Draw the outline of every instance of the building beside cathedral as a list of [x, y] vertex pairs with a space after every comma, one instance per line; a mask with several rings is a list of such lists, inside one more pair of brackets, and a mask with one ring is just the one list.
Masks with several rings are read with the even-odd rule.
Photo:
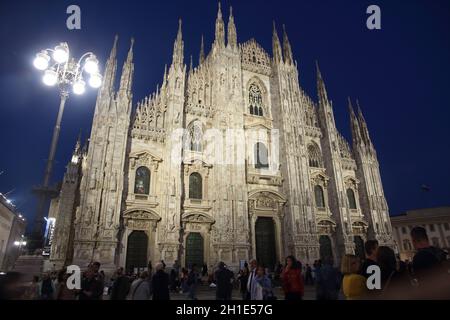
[[65, 175], [57, 203], [55, 228], [49, 261], [57, 267], [67, 264], [87, 265], [92, 261], [100, 261], [104, 269], [111, 270], [121, 265], [130, 271], [146, 268], [149, 261], [156, 262], [162, 260], [170, 266], [176, 262], [184, 266], [207, 264], [210, 269], [221, 260], [233, 268], [254, 257], [270, 268], [291, 253], [304, 262], [331, 257], [338, 261], [344, 253], [363, 254], [363, 243], [367, 238], [376, 239], [382, 244], [392, 245], [392, 229], [382, 185], [376, 151], [371, 140], [366, 122], [359, 107], [356, 114], [349, 100], [352, 140], [352, 147], [338, 131], [323, 77], [317, 66], [317, 102], [299, 86], [298, 70], [285, 29], [281, 42], [274, 24], [272, 56], [253, 39], [239, 44], [232, 10], [226, 26], [219, 6], [215, 29], [215, 38], [210, 52], [206, 55], [202, 39], [198, 67], [185, 65], [181, 21], [175, 41], [171, 66], [164, 73], [161, 86], [134, 106], [132, 84], [134, 71], [133, 40], [122, 69], [119, 88], [115, 88], [117, 36], [105, 68], [103, 85], [98, 93], [89, 144], [83, 147], [78, 141]]

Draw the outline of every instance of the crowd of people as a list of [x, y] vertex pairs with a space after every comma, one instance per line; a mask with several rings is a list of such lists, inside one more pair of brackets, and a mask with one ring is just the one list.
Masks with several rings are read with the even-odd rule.
[[[305, 293], [305, 286], [314, 286], [317, 300], [336, 300], [342, 297], [348, 300], [363, 299], [450, 299], [450, 263], [446, 252], [430, 245], [426, 231], [423, 227], [416, 227], [410, 233], [416, 253], [412, 261], [401, 261], [390, 247], [378, 245], [377, 240], [368, 240], [365, 244], [365, 259], [347, 254], [341, 258], [341, 268], [335, 268], [333, 258], [325, 258], [315, 261], [312, 266], [303, 264], [293, 256], [288, 256], [283, 266], [279, 261], [272, 271], [255, 260], [245, 263], [237, 275], [221, 261], [211, 274], [205, 263], [200, 269], [194, 264], [189, 269], [181, 268], [176, 261], [168, 274], [164, 261], [157, 263], [154, 270], [150, 261], [146, 271], [135, 274], [126, 273], [123, 268], [118, 268], [112, 277], [107, 280], [99, 262], [92, 262], [81, 276], [81, 289], [69, 289], [67, 285], [69, 275], [65, 269], [58, 272], [44, 273], [41, 277], [35, 276], [30, 284], [25, 287], [17, 285], [20, 281], [20, 274], [11, 273], [0, 279], [0, 299], [53, 300], [100, 300], [104, 299], [117, 300], [169, 300], [172, 293], [185, 294], [186, 299], [197, 300], [197, 287], [203, 284], [215, 289], [215, 299], [220, 300], [232, 300], [233, 289], [238, 289], [242, 300], [302, 300]], [[281, 287], [282, 297], [277, 297], [274, 293], [274, 287]], [[375, 269], [380, 271], [379, 279], [373, 279]], [[368, 287], [368, 282], [372, 282], [375, 287]], [[380, 287], [376, 286], [378, 280]]]

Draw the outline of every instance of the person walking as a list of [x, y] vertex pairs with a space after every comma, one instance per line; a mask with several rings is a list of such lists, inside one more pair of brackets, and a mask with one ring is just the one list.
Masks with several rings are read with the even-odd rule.
[[111, 300], [125, 300], [129, 292], [130, 288], [130, 279], [125, 275], [124, 274], [124, 270], [122, 267], [118, 268], [116, 272], [116, 276], [112, 286], [111, 295]]
[[362, 299], [366, 297], [367, 293], [366, 278], [360, 274], [360, 270], [361, 264], [359, 257], [352, 255], [346, 255], [342, 258], [341, 265], [341, 272], [344, 276], [342, 282], [343, 292], [347, 300]]
[[256, 276], [257, 262], [254, 258], [250, 262], [250, 268], [248, 280], [247, 285], [247, 295], [245, 300], [251, 300], [251, 293], [253, 289], [253, 280]]
[[151, 296], [151, 284], [149, 278], [149, 274], [146, 270], [140, 274], [140, 277], [133, 281], [130, 288], [129, 292], [129, 300], [149, 300]]
[[40, 300], [54, 300], [55, 296], [56, 289], [55, 288], [54, 283], [49, 274], [50, 273], [44, 273], [42, 277], [42, 279], [38, 286], [38, 291]]
[[188, 296], [189, 299], [193, 300], [197, 300], [196, 294], [199, 276], [199, 275], [196, 270], [197, 267], [196, 264], [193, 264], [187, 278]]
[[95, 269], [90, 267], [85, 273], [81, 285], [81, 289], [79, 292], [79, 300], [101, 300], [103, 292], [103, 282], [97, 275]]
[[286, 259], [286, 264], [281, 276], [282, 280], [282, 285], [285, 295], [285, 300], [302, 300], [304, 293], [304, 282], [303, 277], [301, 271], [301, 263], [293, 256], [288, 256]]
[[238, 280], [240, 285], [240, 290], [242, 298], [242, 300], [247, 300], [248, 296], [247, 285], [249, 277], [249, 273], [250, 273], [247, 262], [246, 264], [245, 262], [243, 269], [241, 269], [238, 276]]
[[219, 262], [217, 271], [215, 272], [216, 290], [216, 300], [231, 300], [232, 294], [232, 282], [234, 275], [232, 271], [226, 268], [225, 262]]
[[318, 272], [316, 276], [316, 300], [337, 300], [341, 284], [341, 276], [339, 272], [333, 265], [333, 258], [324, 258], [322, 265]]
[[152, 284], [153, 300], [170, 300], [169, 285], [169, 278], [168, 274], [164, 271], [164, 266], [162, 262], [159, 263], [155, 265], [155, 273], [152, 278]]
[[313, 277], [312, 274], [312, 269], [310, 265], [308, 264], [306, 264], [305, 279], [305, 285], [313, 285], [314, 283]]
[[269, 300], [274, 297], [272, 287], [271, 280], [266, 274], [265, 268], [262, 266], [258, 266], [256, 271], [256, 275], [253, 279], [252, 291], [250, 294], [252, 300]]

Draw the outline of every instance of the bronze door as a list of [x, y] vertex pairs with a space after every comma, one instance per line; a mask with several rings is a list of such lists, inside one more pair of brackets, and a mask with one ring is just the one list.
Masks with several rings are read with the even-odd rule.
[[143, 231], [133, 231], [128, 238], [127, 246], [126, 265], [126, 272], [133, 272], [137, 268], [139, 272], [145, 269], [148, 265], [147, 255], [148, 245], [148, 238], [147, 234]]
[[204, 243], [202, 235], [199, 233], [190, 233], [186, 239], [186, 251], [185, 266], [190, 269], [194, 263], [197, 266], [197, 270], [199, 270], [198, 268], [201, 268], [204, 262]]
[[276, 241], [275, 236], [275, 228], [273, 218], [261, 217], [257, 219], [255, 226], [256, 246], [256, 258], [258, 263], [269, 269], [269, 270], [273, 270], [276, 263], [276, 249], [275, 245]]

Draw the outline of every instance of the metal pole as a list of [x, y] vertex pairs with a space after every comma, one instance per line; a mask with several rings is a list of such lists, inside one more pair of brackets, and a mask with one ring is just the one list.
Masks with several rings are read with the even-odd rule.
[[43, 232], [44, 218], [46, 205], [48, 198], [48, 189], [52, 172], [54, 161], [55, 154], [60, 132], [61, 126], [62, 117], [64, 112], [65, 104], [68, 96], [68, 92], [62, 89], [60, 96], [60, 104], [55, 126], [54, 129], [51, 144], [49, 155], [46, 166], [43, 184], [41, 188], [41, 192], [39, 197], [39, 201], [34, 223], [33, 238], [34, 246], [33, 244], [34, 249], [40, 248], [41, 245], [43, 245]]

